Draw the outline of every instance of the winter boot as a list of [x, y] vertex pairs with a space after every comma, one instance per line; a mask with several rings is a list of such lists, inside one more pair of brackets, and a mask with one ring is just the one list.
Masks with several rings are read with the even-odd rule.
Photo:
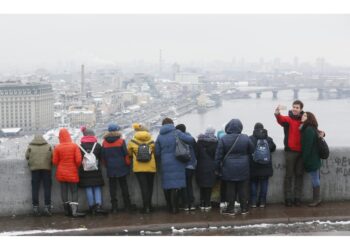
[[87, 212], [88, 214], [92, 215], [96, 215], [96, 204], [92, 206], [89, 206], [89, 208]]
[[43, 213], [44, 217], [45, 216], [51, 217], [52, 215], [51, 209], [51, 205], [45, 205]]
[[111, 203], [111, 213], [117, 213], [118, 211], [118, 201], [116, 200], [112, 200]]
[[172, 211], [170, 211], [174, 214], [178, 213], [179, 211], [179, 191], [178, 189], [175, 189], [171, 190], [171, 199]]
[[33, 216], [38, 217], [41, 215], [39, 210], [39, 206], [33, 205]]
[[76, 218], [80, 217], [84, 217], [87, 215], [84, 213], [78, 212], [78, 207], [79, 203], [75, 202], [71, 202], [70, 205], [72, 213], [72, 217]]
[[65, 216], [72, 216], [72, 210], [71, 212], [70, 202], [65, 202], [63, 205]]
[[234, 202], [230, 202], [226, 208], [222, 211], [223, 214], [230, 215], [234, 215], [236, 214], [235, 209], [235, 207]]
[[108, 213], [107, 211], [103, 210], [101, 205], [99, 204], [95, 204], [94, 209], [95, 207], [94, 212], [96, 215], [107, 215]]
[[320, 186], [316, 187], [314, 187], [313, 190], [313, 202], [307, 205], [310, 207], [314, 207], [318, 206], [321, 202], [320, 193]]

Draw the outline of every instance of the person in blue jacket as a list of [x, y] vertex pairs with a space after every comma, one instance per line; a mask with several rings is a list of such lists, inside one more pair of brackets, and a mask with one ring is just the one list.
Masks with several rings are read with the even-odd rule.
[[194, 138], [191, 135], [190, 133], [186, 132], [186, 126], [183, 124], [177, 124], [176, 128], [187, 135], [192, 137], [193, 139], [193, 141], [190, 146], [191, 158], [191, 159], [186, 165], [185, 174], [186, 172], [186, 188], [182, 189], [182, 200], [185, 212], [190, 210], [192, 211], [196, 209], [195, 205], [194, 204], [195, 199], [194, 196], [192, 183], [193, 181], [193, 176], [195, 175], [195, 171], [197, 163], [196, 154], [196, 142]]
[[235, 215], [234, 204], [237, 192], [239, 193], [239, 197], [241, 210], [241, 214], [247, 214], [248, 212], [249, 172], [250, 168], [249, 156], [254, 152], [254, 146], [247, 134], [242, 134], [243, 126], [239, 119], [233, 119], [226, 125], [225, 129], [226, 135], [219, 139], [218, 146], [216, 152], [215, 159], [217, 163], [217, 166], [221, 166], [219, 170], [222, 174], [222, 178], [226, 183], [227, 189], [226, 191], [227, 199], [229, 203], [227, 207], [223, 212], [224, 214]]
[[191, 144], [193, 141], [192, 137], [183, 133], [175, 128], [173, 120], [169, 118], [165, 118], [162, 122], [162, 126], [159, 134], [156, 141], [155, 150], [156, 157], [157, 163], [160, 168], [161, 177], [162, 183], [162, 187], [164, 191], [166, 201], [169, 212], [178, 213], [179, 209], [179, 200], [180, 190], [186, 187], [186, 180], [185, 169], [187, 164], [178, 160], [175, 156], [176, 146], [176, 136], [180, 139], [187, 144]]

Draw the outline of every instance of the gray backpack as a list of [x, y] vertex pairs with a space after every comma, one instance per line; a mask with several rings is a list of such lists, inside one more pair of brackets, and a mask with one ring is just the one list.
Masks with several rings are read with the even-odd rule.
[[140, 143], [135, 140], [132, 139], [131, 141], [137, 145], [138, 145], [138, 150], [136, 156], [136, 160], [140, 162], [149, 162], [152, 158], [152, 152], [150, 146], [150, 145], [155, 142], [151, 141], [147, 143]]

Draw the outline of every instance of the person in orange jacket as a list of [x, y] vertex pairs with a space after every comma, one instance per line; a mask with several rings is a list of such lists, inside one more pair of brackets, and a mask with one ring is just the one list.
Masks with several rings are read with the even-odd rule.
[[[70, 135], [67, 129], [62, 128], [59, 133], [59, 144], [55, 146], [53, 154], [53, 164], [57, 167], [56, 176], [57, 181], [60, 183], [61, 191], [61, 196], [65, 213], [66, 216], [81, 217], [86, 215], [82, 213], [78, 213], [78, 191], [79, 173], [78, 169], [81, 165], [82, 160], [82, 156], [79, 147], [74, 143], [73, 143]], [[69, 190], [70, 190], [71, 196], [71, 200], [68, 199]]]

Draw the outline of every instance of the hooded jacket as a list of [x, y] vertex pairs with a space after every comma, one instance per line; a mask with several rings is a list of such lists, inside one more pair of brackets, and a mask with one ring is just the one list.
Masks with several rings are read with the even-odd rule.
[[28, 162], [28, 165], [31, 171], [38, 170], [51, 170], [52, 166], [52, 149], [50, 145], [45, 140], [42, 135], [35, 135], [33, 139], [30, 143], [26, 151], [25, 157]]
[[[252, 155], [250, 155], [250, 176], [251, 178], [264, 177], [269, 177], [273, 175], [272, 160], [272, 155], [270, 162], [267, 164], [260, 164], [256, 162], [253, 161]], [[253, 133], [254, 134], [249, 137], [252, 142], [254, 146], [255, 149], [257, 144], [258, 139], [265, 139], [267, 140], [270, 151], [270, 152], [274, 152], [276, 150], [276, 146], [272, 138], [268, 136], [268, 132], [266, 129], [256, 128], [258, 129], [254, 129]]]
[[216, 149], [217, 149], [218, 142], [217, 138], [212, 138], [203, 134], [198, 137], [197, 146], [197, 158], [196, 179], [199, 187], [213, 187], [215, 183], [216, 179], [216, 175], [215, 171], [217, 170], [215, 158]]
[[299, 129], [301, 124], [301, 117], [303, 113], [302, 111], [298, 116], [293, 115], [292, 111], [288, 111], [288, 116], [284, 116], [280, 114], [277, 115], [275, 114], [277, 121], [284, 129], [285, 138], [284, 139], [285, 151], [292, 151], [301, 152], [300, 131]]
[[79, 178], [78, 169], [81, 165], [82, 159], [81, 153], [79, 148], [76, 144], [72, 142], [71, 137], [67, 129], [64, 128], [59, 131], [59, 144], [55, 146], [53, 157], [53, 163], [57, 168], [56, 175], [56, 179], [60, 182], [66, 182], [79, 183]]
[[321, 167], [321, 161], [318, 150], [318, 135], [315, 129], [310, 126], [306, 125], [307, 126], [303, 125], [301, 128], [301, 136], [302, 154], [302, 158], [304, 167], [306, 172], [310, 172], [315, 171]]
[[[219, 169], [222, 175], [222, 179], [228, 181], [241, 181], [249, 179], [249, 157], [254, 151], [254, 146], [249, 138], [247, 134], [241, 134], [243, 126], [240, 120], [236, 119], [233, 119], [226, 125], [225, 130], [226, 134], [219, 141], [218, 146], [216, 152], [215, 159], [217, 163], [217, 166], [222, 166], [222, 169]], [[224, 162], [223, 161], [225, 156], [232, 146], [239, 135], [237, 143]]]
[[132, 141], [129, 141], [128, 145], [127, 147], [129, 156], [132, 158], [133, 162], [133, 172], [156, 172], [156, 165], [154, 153], [155, 153], [155, 144], [152, 138], [150, 133], [146, 131], [139, 131], [134, 134], [133, 140], [140, 144], [149, 144], [150, 149], [152, 153], [151, 154], [151, 160], [148, 162], [141, 162], [137, 161], [136, 156], [138, 152], [138, 145]]
[[160, 133], [157, 138], [155, 148], [156, 156], [157, 160], [160, 164], [161, 168], [162, 184], [163, 189], [173, 189], [186, 187], [185, 166], [186, 168], [187, 163], [184, 163], [176, 159], [175, 154], [176, 147], [176, 143], [175, 134], [183, 141], [187, 144], [191, 145], [193, 141], [193, 137], [187, 135], [179, 130], [176, 130], [173, 124], [166, 124], [161, 127]]
[[102, 159], [107, 169], [107, 177], [122, 177], [128, 175], [130, 172], [130, 161], [125, 141], [121, 137], [121, 133], [117, 131], [110, 131], [112, 132], [107, 132], [105, 136], [104, 135], [104, 140], [102, 144]]

